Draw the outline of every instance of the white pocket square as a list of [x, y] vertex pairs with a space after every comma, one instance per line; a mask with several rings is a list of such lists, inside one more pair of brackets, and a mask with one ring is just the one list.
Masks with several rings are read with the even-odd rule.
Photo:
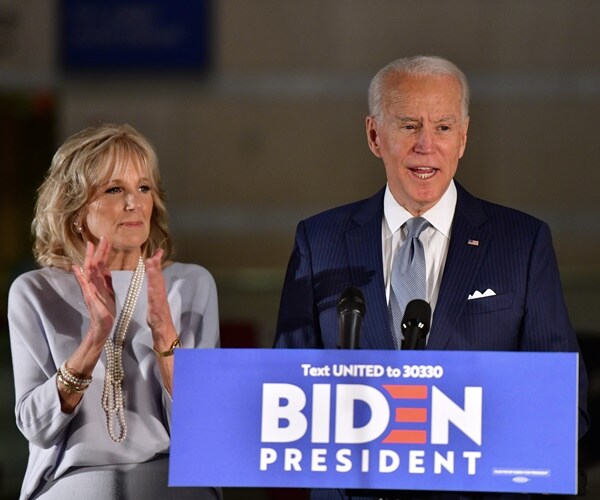
[[478, 290], [477, 290], [468, 296], [468, 300], [479, 299], [481, 298], [495, 296], [496, 294], [493, 290], [488, 288], [483, 293]]

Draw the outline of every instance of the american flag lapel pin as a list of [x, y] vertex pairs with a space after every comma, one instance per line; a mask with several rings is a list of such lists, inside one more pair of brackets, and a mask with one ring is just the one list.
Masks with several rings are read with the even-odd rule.
[[479, 240], [472, 239], [468, 239], [467, 244], [473, 246], [479, 246]]

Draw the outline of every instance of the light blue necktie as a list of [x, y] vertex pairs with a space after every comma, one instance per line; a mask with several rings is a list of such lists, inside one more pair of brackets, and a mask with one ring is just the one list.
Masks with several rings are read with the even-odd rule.
[[407, 237], [403, 244], [398, 246], [394, 256], [391, 275], [391, 284], [389, 305], [391, 324], [395, 337], [396, 347], [400, 349], [403, 338], [401, 324], [406, 306], [412, 299], [421, 299], [426, 300], [426, 267], [424, 249], [419, 236], [424, 229], [429, 226], [429, 222], [421, 217], [413, 217], [406, 222]]

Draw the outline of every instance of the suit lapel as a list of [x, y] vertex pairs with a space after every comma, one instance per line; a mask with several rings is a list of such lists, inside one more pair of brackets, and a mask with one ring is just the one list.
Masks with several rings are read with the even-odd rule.
[[365, 298], [366, 308], [365, 316], [363, 321], [361, 345], [365, 348], [372, 349], [393, 349], [394, 345], [387, 318], [388, 314], [383, 275], [381, 229], [383, 214], [383, 189], [367, 201], [357, 212], [354, 217], [354, 226], [347, 231], [345, 237], [351, 275], [354, 282], [359, 282], [359, 276], [364, 276], [366, 272], [370, 278], [361, 288]]
[[437, 302], [433, 317], [432, 327], [427, 346], [428, 349], [444, 349], [456, 327], [457, 322], [467, 302], [467, 297], [473, 290], [474, 282], [492, 239], [492, 235], [483, 229], [483, 224], [488, 219], [479, 201], [464, 190], [460, 185], [456, 183], [458, 195], [456, 208], [452, 226], [451, 238]]

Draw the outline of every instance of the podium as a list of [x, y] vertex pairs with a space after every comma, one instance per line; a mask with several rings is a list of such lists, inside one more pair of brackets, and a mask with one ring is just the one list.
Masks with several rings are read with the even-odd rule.
[[175, 354], [175, 364], [169, 486], [276, 487], [329, 488], [357, 490], [417, 490], [576, 494], [577, 479], [578, 357], [576, 353], [424, 351], [221, 349], [208, 350], [179, 349]]

